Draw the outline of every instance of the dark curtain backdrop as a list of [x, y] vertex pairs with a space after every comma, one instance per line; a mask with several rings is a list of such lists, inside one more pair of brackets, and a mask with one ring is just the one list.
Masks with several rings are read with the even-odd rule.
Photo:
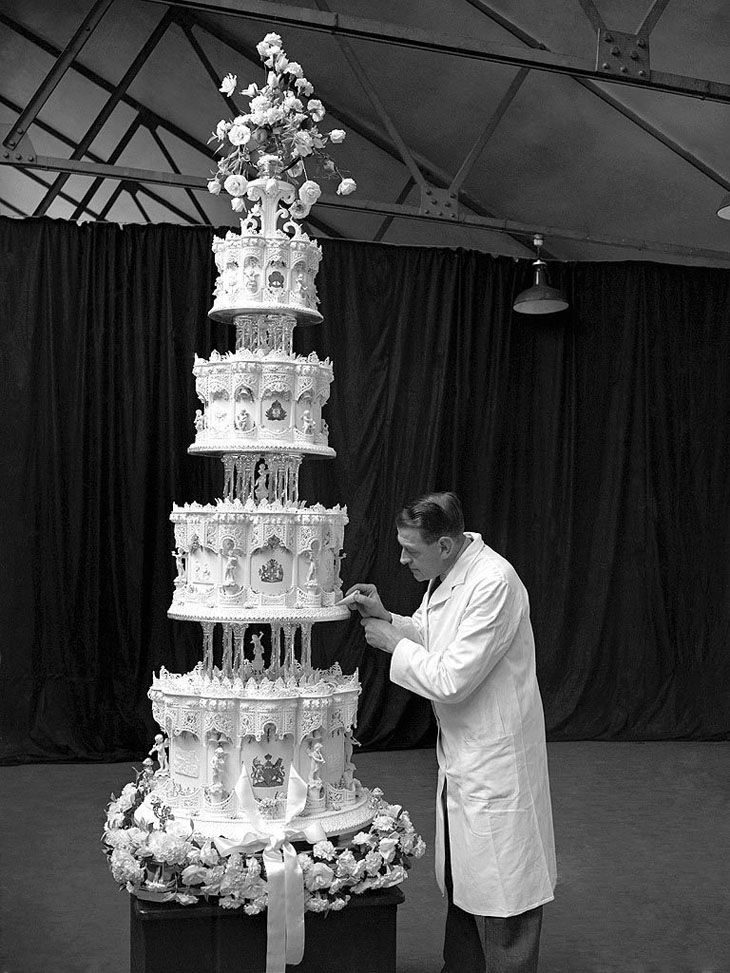
[[[399, 565], [392, 517], [405, 499], [426, 489], [455, 489], [464, 501], [469, 526], [513, 562], [529, 589], [547, 724], [551, 739], [730, 738], [730, 331], [730, 271], [641, 263], [552, 265], [552, 279], [568, 292], [571, 309], [546, 319], [512, 314], [512, 297], [530, 281], [530, 263], [465, 251], [323, 240], [324, 261], [318, 280], [324, 324], [297, 330], [297, 351], [332, 357], [336, 373], [327, 414], [336, 460], [306, 460], [301, 483], [307, 500], [349, 506], [343, 581], [374, 580], [390, 608], [404, 613], [416, 608], [421, 589]], [[215, 499], [222, 487], [221, 461], [187, 455], [195, 409], [193, 355], [231, 347], [231, 330], [206, 318], [214, 280], [210, 228], [65, 223], [44, 219], [0, 220], [2, 343], [0, 442], [2, 569], [0, 670], [4, 761], [140, 759], [156, 731], [146, 694], [153, 669], [192, 669], [200, 654], [199, 626], [167, 620], [174, 571], [171, 503]], [[367, 748], [413, 747], [433, 741], [430, 706], [387, 681], [388, 657], [367, 648], [354, 621], [317, 626], [315, 648], [323, 666], [339, 658], [346, 672], [359, 666], [363, 686], [357, 735]]]

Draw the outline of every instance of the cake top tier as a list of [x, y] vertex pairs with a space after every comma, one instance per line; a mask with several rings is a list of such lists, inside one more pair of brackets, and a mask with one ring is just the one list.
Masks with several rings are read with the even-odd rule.
[[256, 46], [264, 68], [264, 85], [253, 83], [237, 92], [237, 76], [228, 74], [219, 88], [235, 107], [238, 94], [249, 97], [248, 108], [218, 123], [213, 137], [219, 142], [217, 171], [207, 184], [210, 193], [230, 195], [232, 210], [243, 215], [240, 234], [230, 232], [214, 241], [213, 249], [219, 273], [211, 317], [228, 321], [239, 313], [289, 311], [300, 322], [315, 323], [320, 320], [314, 281], [321, 257], [320, 248], [304, 233], [297, 221], [304, 220], [322, 192], [319, 184], [311, 175], [340, 181], [335, 192], [345, 196], [356, 190], [356, 183], [324, 149], [343, 142], [346, 133], [338, 128], [326, 132], [320, 127], [327, 113], [300, 65], [286, 56], [280, 35], [271, 32]]
[[[291, 216], [290, 209], [295, 202], [301, 202], [293, 185], [272, 174], [246, 183], [245, 196], [253, 204], [242, 221], [240, 234], [230, 231], [223, 238], [214, 237], [213, 248], [218, 274], [210, 317], [232, 321], [240, 314], [289, 314], [296, 322], [317, 323], [322, 319], [317, 309], [318, 300], [315, 281], [321, 258], [321, 249]], [[277, 174], [281, 167], [279, 160], [272, 156], [261, 160], [260, 168]]]

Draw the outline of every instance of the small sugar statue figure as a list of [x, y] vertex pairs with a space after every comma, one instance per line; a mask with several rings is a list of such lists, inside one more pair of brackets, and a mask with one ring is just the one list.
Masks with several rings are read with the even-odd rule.
[[306, 409], [302, 412], [301, 419], [302, 432], [306, 435], [310, 435], [314, 434], [316, 424], [312, 417], [310, 409]]
[[168, 762], [166, 745], [163, 734], [157, 734], [154, 739], [154, 743], [152, 748], [149, 752], [149, 757], [156, 757], [160, 767], [156, 773], [160, 775], [168, 773]]
[[263, 652], [262, 637], [263, 633], [259, 632], [258, 634], [252, 634], [251, 643], [253, 647], [254, 656], [252, 664], [252, 668], [255, 674], [259, 674], [263, 672], [264, 666]]
[[308, 754], [310, 762], [309, 776], [307, 781], [308, 789], [313, 792], [316, 796], [320, 796], [322, 791], [323, 785], [320, 775], [320, 766], [325, 763], [325, 757], [323, 751], [323, 746], [321, 740], [313, 738], [310, 742], [308, 748]]

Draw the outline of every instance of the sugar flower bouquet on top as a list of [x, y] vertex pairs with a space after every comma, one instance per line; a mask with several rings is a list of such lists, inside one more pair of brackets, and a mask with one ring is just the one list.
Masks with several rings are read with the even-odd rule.
[[[187, 905], [214, 897], [222, 908], [243, 908], [248, 915], [265, 911], [269, 900], [266, 867], [261, 853], [221, 855], [210, 838], [195, 832], [193, 820], [176, 818], [161, 800], [151, 795], [152, 773], [148, 770], [139, 773], [135, 782], [128, 783], [108, 807], [102, 840], [113, 878], [120, 886], [141, 899]], [[355, 835], [346, 846], [320, 841], [297, 854], [303, 876], [305, 911], [324, 912], [343, 909], [353, 894], [394, 886], [406, 879], [411, 859], [423, 856], [426, 844], [413, 827], [408, 813], [399, 805], [389, 805], [383, 798], [382, 790], [372, 789], [373, 819], [369, 828]]]
[[[208, 190], [215, 195], [223, 191], [230, 195], [232, 208], [239, 213], [245, 209], [243, 198], [250, 178], [279, 174], [299, 188], [299, 199], [289, 206], [290, 215], [296, 219], [303, 218], [322, 193], [319, 184], [308, 176], [307, 165], [321, 172], [325, 178], [339, 178], [337, 194], [348, 195], [356, 190], [356, 182], [342, 171], [324, 150], [328, 143], [336, 144], [344, 141], [346, 133], [338, 128], [323, 134], [318, 127], [326, 115], [321, 100], [313, 98], [313, 85], [304, 77], [301, 65], [288, 59], [278, 34], [270, 33], [256, 46], [266, 70], [266, 84], [261, 88], [253, 82], [240, 93], [250, 98], [249, 111], [228, 121], [220, 120], [210, 141], [217, 140], [223, 156], [218, 163], [218, 171], [208, 183]], [[230, 97], [237, 87], [237, 76], [228, 73], [219, 89]], [[276, 163], [275, 167], [266, 164], [268, 158]]]

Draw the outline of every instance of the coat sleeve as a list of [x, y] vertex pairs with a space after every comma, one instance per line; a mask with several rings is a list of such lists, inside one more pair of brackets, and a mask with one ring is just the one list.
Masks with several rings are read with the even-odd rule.
[[475, 585], [472, 595], [454, 633], [454, 637], [445, 647], [430, 651], [413, 639], [405, 637], [400, 640], [392, 655], [390, 673], [391, 681], [432, 701], [457, 703], [464, 699], [482, 682], [508, 649], [515, 635], [523, 613], [519, 597], [504, 578], [486, 580]]
[[423, 645], [423, 632], [422, 609], [420, 606], [413, 616], [402, 616], [391, 612], [392, 622], [401, 638], [407, 639], [419, 645]]

